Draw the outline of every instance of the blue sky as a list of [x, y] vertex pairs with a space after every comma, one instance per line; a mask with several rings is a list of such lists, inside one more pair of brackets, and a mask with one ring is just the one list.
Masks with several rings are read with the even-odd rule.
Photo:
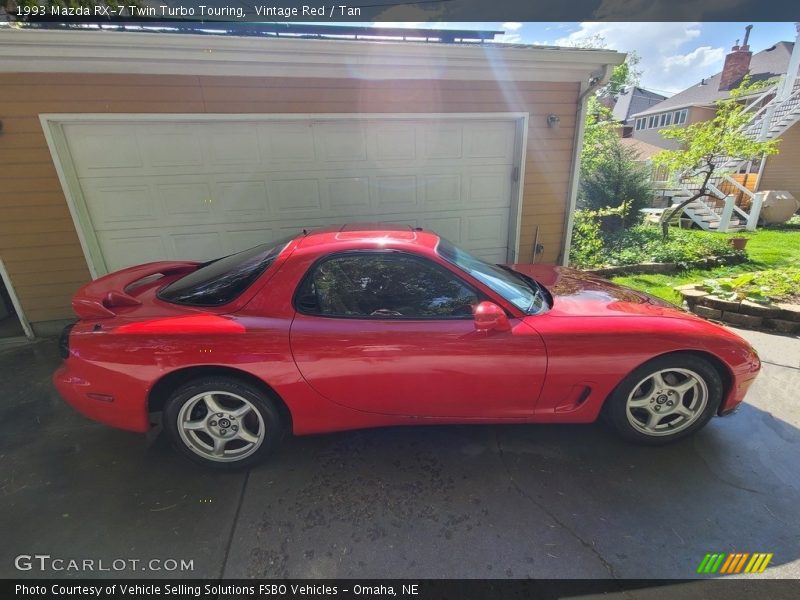
[[[375, 26], [397, 26], [500, 30], [507, 32], [499, 40], [504, 42], [556, 45], [574, 45], [584, 39], [594, 36], [601, 36], [608, 48], [625, 52], [634, 51], [641, 57], [642, 85], [655, 91], [675, 93], [721, 70], [725, 55], [737, 39], [743, 39], [746, 23], [664, 23], [637, 23], [633, 22], [617, 23], [595, 22], [573, 23], [461, 23], [449, 22], [445, 23], [376, 23]], [[795, 24], [790, 22], [776, 23], [754, 23], [749, 42], [753, 52], [764, 49], [779, 41], [794, 41], [796, 36]]]

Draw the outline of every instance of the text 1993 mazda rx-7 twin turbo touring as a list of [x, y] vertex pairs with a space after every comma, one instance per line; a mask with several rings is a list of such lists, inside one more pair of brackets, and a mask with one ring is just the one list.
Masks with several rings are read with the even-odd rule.
[[64, 362], [53, 378], [63, 398], [86, 416], [122, 429], [145, 433], [152, 425], [151, 413], [162, 412], [161, 426], [181, 453], [204, 464], [225, 467], [247, 466], [267, 457], [285, 433], [303, 434], [392, 425], [436, 423], [588, 423], [603, 413], [622, 435], [634, 441], [656, 444], [684, 437], [704, 426], [713, 415], [731, 412], [741, 401], [761, 366], [755, 351], [737, 335], [650, 296], [571, 269], [540, 265], [495, 266], [476, 258], [429, 231], [390, 225], [352, 225], [327, 228], [260, 246], [210, 262], [157, 262], [129, 268], [100, 278], [80, 289], [72, 301], [80, 320], [65, 330], [60, 343]]

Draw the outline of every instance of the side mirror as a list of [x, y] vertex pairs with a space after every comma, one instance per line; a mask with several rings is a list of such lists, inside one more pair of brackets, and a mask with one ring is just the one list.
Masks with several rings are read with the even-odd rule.
[[475, 328], [479, 331], [489, 331], [493, 330], [506, 331], [510, 329], [510, 325], [505, 311], [499, 306], [492, 302], [485, 301], [478, 304], [473, 311]]

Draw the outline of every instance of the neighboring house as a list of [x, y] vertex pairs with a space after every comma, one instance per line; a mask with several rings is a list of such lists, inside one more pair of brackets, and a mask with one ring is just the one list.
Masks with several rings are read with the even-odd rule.
[[668, 98], [661, 94], [637, 86], [633, 86], [628, 88], [616, 98], [613, 104], [612, 111], [612, 118], [622, 124], [621, 134], [623, 138], [627, 138], [631, 136], [634, 128], [634, 122], [633, 115], [642, 112]]
[[626, 137], [619, 140], [623, 147], [633, 150], [635, 152], [637, 160], [645, 163], [650, 170], [653, 193], [652, 207], [657, 207], [662, 208], [668, 205], [669, 201], [672, 184], [669, 180], [669, 171], [662, 166], [656, 165], [652, 162], [652, 157], [665, 149], [631, 137]]
[[0, 195], [0, 255], [6, 271], [5, 282], [25, 318], [41, 333], [72, 317], [70, 296], [91, 278], [132, 264], [163, 259], [210, 259], [309, 228], [345, 221], [397, 221], [430, 228], [492, 262], [565, 262], [568, 254], [585, 99], [625, 57], [612, 51], [492, 44], [239, 37], [152, 33], [0, 29], [0, 155], [4, 169]]
[[[744, 228], [747, 221], [753, 227], [759, 212], [749, 210], [755, 192], [769, 190], [787, 190], [800, 200], [800, 128], [797, 124], [800, 118], [800, 25], [798, 24], [798, 38], [793, 42], [782, 41], [769, 48], [753, 54], [748, 45], [750, 26], [746, 31], [744, 43], [735, 45], [726, 57], [722, 71], [634, 116], [633, 140], [668, 149], [677, 149], [677, 141], [664, 139], [660, 132], [668, 126], [684, 126], [714, 118], [715, 102], [730, 97], [730, 91], [738, 87], [744, 78], [749, 75], [752, 82], [773, 80], [773, 84], [741, 100], [752, 117], [743, 132], [755, 139], [782, 139], [778, 154], [755, 162], [745, 161], [740, 157], [726, 157], [720, 165], [722, 169], [734, 174], [729, 177], [720, 177], [713, 182], [725, 194], [733, 196], [737, 206], [733, 209], [732, 222], [735, 228]], [[695, 221], [705, 227], [725, 231], [731, 212], [717, 204], [708, 211], [701, 206]], [[717, 216], [725, 212], [721, 228]]]
[[783, 41], [757, 53], [753, 54], [746, 43], [741, 46], [735, 45], [725, 59], [723, 71], [703, 80], [696, 84], [647, 109], [634, 114], [633, 138], [664, 148], [675, 149], [678, 144], [673, 140], [667, 140], [659, 133], [665, 128], [671, 126], [684, 126], [712, 118], [715, 113], [714, 103], [729, 97], [731, 89], [737, 88], [745, 76], [749, 75], [752, 82], [761, 81], [780, 77], [786, 73], [794, 46], [792, 42]]
[[622, 146], [630, 149], [636, 152], [638, 160], [643, 161], [650, 161], [654, 155], [664, 150], [663, 148], [634, 138], [623, 138], [621, 141]]

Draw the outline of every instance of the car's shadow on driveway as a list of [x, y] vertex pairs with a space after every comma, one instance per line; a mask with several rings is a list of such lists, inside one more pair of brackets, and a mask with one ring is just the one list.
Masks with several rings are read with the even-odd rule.
[[[290, 439], [271, 461], [249, 472], [219, 473], [200, 468], [176, 455], [162, 439], [147, 447], [141, 437], [94, 424], [77, 415], [59, 399], [48, 381], [58, 357], [50, 346], [37, 344], [15, 353], [11, 378], [0, 382], [6, 404], [0, 407], [0, 529], [5, 533], [0, 556], [0, 577], [74, 577], [121, 575], [187, 577], [539, 577], [691, 577], [706, 552], [774, 552], [771, 572], [795, 578], [800, 549], [800, 483], [798, 411], [793, 390], [800, 389], [800, 371], [767, 366], [748, 403], [733, 418], [717, 419], [692, 439], [656, 449], [623, 443], [603, 426], [501, 426], [393, 428]], [[193, 560], [193, 570], [166, 572], [126, 566], [123, 571], [17, 571], [13, 560], [20, 554], [111, 561], [120, 558]]]
[[226, 571], [227, 576], [560, 577], [691, 577], [706, 552], [774, 552], [773, 564], [795, 561], [799, 554], [800, 525], [795, 518], [800, 492], [800, 468], [789, 452], [800, 447], [800, 431], [748, 404], [733, 418], [718, 419], [692, 439], [657, 448], [634, 446], [618, 440], [603, 425], [397, 428], [294, 439], [273, 462], [251, 472]]

